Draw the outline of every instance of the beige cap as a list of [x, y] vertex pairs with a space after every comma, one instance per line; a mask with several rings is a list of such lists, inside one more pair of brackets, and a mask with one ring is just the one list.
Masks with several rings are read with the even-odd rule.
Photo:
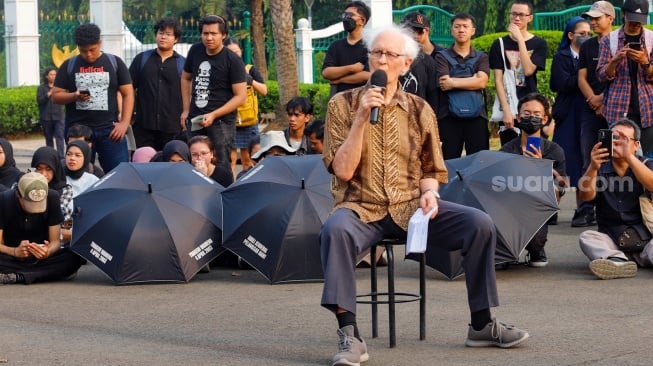
[[599, 17], [605, 14], [610, 16], [615, 17], [615, 11], [614, 7], [610, 2], [606, 1], [598, 1], [593, 3], [588, 11], [582, 14], [593, 18]]
[[41, 174], [35, 172], [31, 172], [23, 175], [18, 182], [18, 191], [20, 196], [23, 200], [25, 210], [30, 213], [41, 213], [46, 211], [47, 205], [48, 183], [45, 177]]

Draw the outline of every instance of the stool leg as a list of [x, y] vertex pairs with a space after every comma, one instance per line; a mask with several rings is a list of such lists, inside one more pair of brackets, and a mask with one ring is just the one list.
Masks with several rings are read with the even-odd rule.
[[371, 246], [370, 250], [371, 264], [371, 282], [372, 316], [372, 338], [378, 338], [378, 306], [377, 302], [378, 298], [377, 293], [378, 289], [377, 284], [377, 272], [376, 261], [373, 259], [376, 258], [376, 249], [377, 247], [376, 244]]
[[386, 249], [388, 266], [387, 268], [388, 272], [388, 300], [389, 322], [389, 328], [390, 348], [394, 348], [396, 345], [395, 322], [395, 299], [394, 276], [394, 260], [393, 249], [392, 245], [386, 245], [385, 248]]
[[425, 340], [425, 305], [426, 301], [425, 296], [425, 255], [423, 252], [420, 256], [420, 316], [420, 340]]

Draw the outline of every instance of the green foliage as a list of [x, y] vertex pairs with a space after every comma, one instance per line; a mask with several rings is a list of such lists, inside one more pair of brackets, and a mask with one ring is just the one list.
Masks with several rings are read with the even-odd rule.
[[3, 112], [0, 118], [0, 136], [35, 132], [39, 129], [38, 117], [39, 113], [36, 101], [36, 86], [23, 86], [25, 87], [7, 88], [0, 88], [0, 108]]
[[[309, 97], [314, 106], [314, 116], [317, 118], [323, 118], [325, 115], [330, 92], [330, 86], [326, 83], [320, 83], [318, 84], [300, 84], [299, 87], [301, 96]], [[260, 113], [266, 113], [275, 112], [275, 107], [279, 102], [279, 90], [277, 81], [273, 80], [268, 80], [266, 83], [268, 90], [268, 94], [265, 96], [259, 96], [259, 109]]]

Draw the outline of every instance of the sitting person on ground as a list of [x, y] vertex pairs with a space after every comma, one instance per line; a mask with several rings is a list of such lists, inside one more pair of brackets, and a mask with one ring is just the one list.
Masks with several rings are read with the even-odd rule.
[[309, 124], [305, 129], [304, 134], [308, 137], [311, 149], [316, 154], [322, 154], [323, 150], [324, 128], [324, 119], [316, 119]]
[[[84, 141], [88, 144], [89, 148], [92, 148], [92, 130], [86, 125], [77, 124], [70, 127], [67, 132], [67, 143], [78, 140]], [[94, 175], [99, 178], [103, 177], [105, 173], [103, 169], [97, 164], [94, 164], [89, 158], [86, 171]]]
[[73, 198], [77, 196], [89, 188], [99, 180], [96, 176], [86, 171], [85, 167], [87, 167], [89, 162], [90, 150], [89, 146], [84, 141], [75, 141], [68, 143], [66, 148], [65, 163], [64, 171], [65, 170], [67, 184], [71, 186], [73, 190]]
[[164, 149], [160, 152], [156, 153], [152, 158], [151, 162], [186, 162], [191, 163], [190, 151], [187, 144], [180, 140], [171, 140], [164, 145]]
[[[520, 138], [516, 138], [509, 141], [501, 147], [500, 151], [527, 156], [538, 159], [548, 159], [553, 161], [553, 173], [556, 191], [556, 197], [559, 201], [562, 192], [557, 186], [565, 186], [566, 171], [564, 150], [557, 144], [542, 137], [541, 132], [542, 127], [547, 124], [550, 117], [549, 113], [550, 109], [548, 99], [539, 93], [529, 93], [518, 101], [518, 126], [522, 132]], [[549, 263], [544, 248], [547, 241], [548, 231], [548, 225], [543, 225], [526, 246], [528, 253], [528, 266], [537, 268], [544, 267]], [[539, 147], [529, 143], [529, 136], [539, 142]]]
[[54, 190], [59, 193], [61, 211], [64, 217], [63, 221], [65, 226], [72, 222], [73, 204], [73, 187], [67, 183], [65, 171], [62, 163], [58, 156], [58, 154], [52, 147], [44, 146], [39, 148], [34, 152], [31, 163], [32, 170], [43, 175], [44, 175], [48, 183], [49, 188]]
[[286, 139], [284, 131], [268, 131], [260, 135], [260, 150], [253, 154], [252, 157], [257, 164], [267, 156], [271, 155], [278, 156], [294, 155], [297, 149], [291, 146]]
[[24, 173], [17, 169], [15, 165], [15, 161], [13, 152], [13, 148], [10, 142], [4, 138], [0, 138], [0, 185], [10, 189], [19, 179]]
[[217, 165], [213, 144], [211, 140], [206, 136], [202, 135], [198, 135], [191, 138], [188, 143], [193, 166], [198, 170], [224, 187], [227, 187], [232, 184], [234, 179], [232, 171], [228, 170], [222, 165]]
[[[247, 149], [250, 157], [257, 153], [261, 148], [260, 135], [258, 135], [250, 139]], [[244, 175], [256, 165], [256, 163], [252, 158], [253, 166], [242, 170], [237, 174], [236, 179], [237, 180], [241, 178]]]
[[0, 193], [0, 284], [14, 284], [18, 283], [27, 284], [65, 279], [76, 273], [82, 263], [81, 258], [66, 249], [61, 249], [60, 234], [60, 226], [63, 221], [63, 217], [60, 207], [58, 192], [48, 188], [48, 183], [44, 176], [35, 172], [24, 174], [20, 179], [16, 188]]
[[151, 160], [157, 152], [155, 149], [149, 146], [142, 146], [144, 147], [137, 148], [134, 152], [132, 156], [132, 162], [135, 163], [146, 163], [151, 161]]
[[588, 230], [581, 233], [579, 239], [580, 248], [590, 261], [589, 270], [600, 279], [610, 279], [634, 277], [638, 267], [653, 267], [653, 239], [643, 222], [639, 197], [645, 191], [653, 191], [653, 159], [640, 159], [636, 154], [640, 146], [641, 131], [639, 125], [628, 119], [623, 119], [616, 122], [611, 130], [613, 135], [612, 158], [607, 147], [600, 142], [596, 143], [591, 151], [591, 163], [579, 181], [580, 197], [585, 202], [595, 201], [596, 205], [596, 219], [599, 231]]
[[[439, 185], [447, 182], [448, 174], [441, 150], [436, 114], [424, 99], [401, 90], [398, 77], [408, 70], [419, 49], [411, 34], [394, 24], [369, 31], [365, 40], [370, 49], [369, 71], [384, 70], [387, 75], [387, 88], [367, 85], [336, 94], [329, 102], [327, 107], [323, 160], [328, 171], [333, 175], [331, 186], [336, 205], [320, 231], [320, 243], [324, 280], [321, 305], [334, 314], [338, 324], [339, 350], [333, 358], [333, 365], [356, 365], [369, 359], [367, 346], [359, 332], [356, 319], [356, 262], [373, 244], [390, 235], [406, 239], [409, 219], [417, 211], [429, 215], [427, 244], [448, 251], [462, 250], [465, 254], [461, 263], [466, 275], [467, 299], [471, 317], [465, 344], [470, 347], [515, 347], [530, 338], [528, 333], [513, 326], [508, 326], [493, 317], [490, 308], [499, 305], [494, 262], [497, 236], [495, 226], [489, 215], [477, 209], [442, 200], [438, 192]], [[379, 108], [378, 124], [369, 124], [372, 108]]]
[[313, 105], [307, 97], [293, 97], [286, 105], [286, 109], [289, 127], [284, 132], [285, 137], [289, 145], [295, 149], [295, 155], [314, 154], [307, 136], [303, 133], [306, 127], [313, 117]]

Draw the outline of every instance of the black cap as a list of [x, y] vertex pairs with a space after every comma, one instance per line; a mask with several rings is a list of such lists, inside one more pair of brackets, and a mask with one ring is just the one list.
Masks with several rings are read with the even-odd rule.
[[627, 21], [632, 22], [636, 22], [644, 24], [647, 24], [649, 19], [649, 4], [647, 0], [625, 0], [623, 5], [621, 9]]
[[418, 12], [410, 12], [404, 16], [404, 17], [401, 21], [401, 25], [407, 25], [411, 27], [423, 29], [429, 27], [429, 19], [425, 15]]

